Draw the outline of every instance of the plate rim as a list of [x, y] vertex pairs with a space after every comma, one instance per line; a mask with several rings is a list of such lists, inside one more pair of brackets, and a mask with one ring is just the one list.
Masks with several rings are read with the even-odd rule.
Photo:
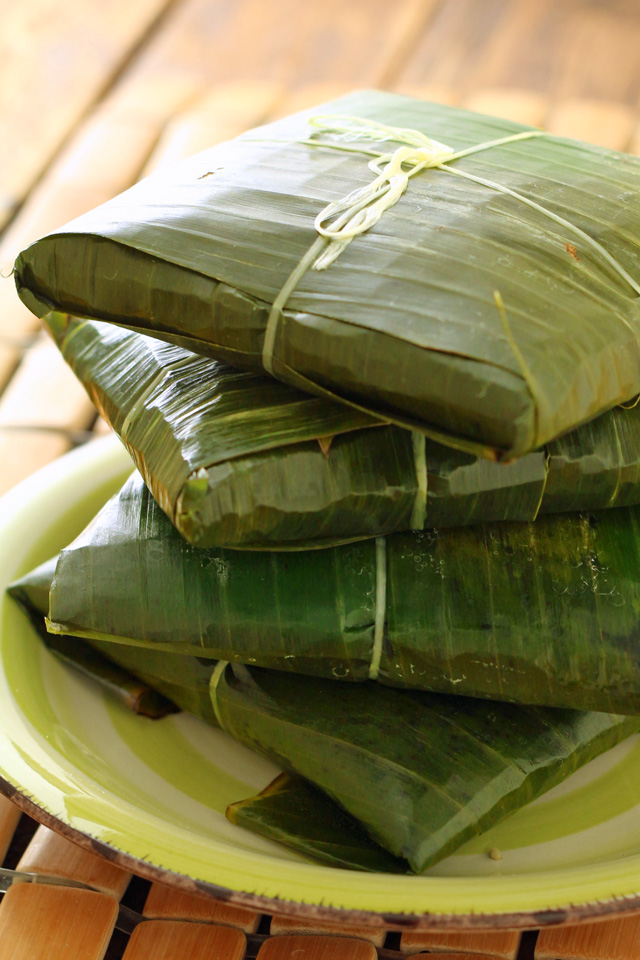
[[[544, 909], [453, 912], [399, 912], [337, 906], [321, 902], [310, 903], [236, 889], [208, 880], [202, 880], [146, 860], [77, 828], [51, 812], [23, 789], [0, 775], [0, 792], [31, 817], [80, 846], [147, 880], [162, 882], [180, 890], [258, 912], [303, 918], [308, 920], [350, 924], [401, 931], [416, 930], [469, 931], [494, 929], [531, 929], [626, 916], [640, 911], [640, 870], [634, 893], [618, 893], [606, 898], [556, 904]], [[115, 437], [109, 436], [92, 442], [57, 459], [20, 483], [0, 499], [0, 528], [7, 514], [11, 518], [15, 509], [37, 497], [48, 482], [86, 472], [86, 479], [93, 479], [93, 488], [98, 488], [94, 474], [95, 462], [117, 462], [125, 453]], [[449, 883], [456, 878], [434, 877], [432, 881]], [[122, 459], [122, 466], [115, 472], [124, 475], [126, 459]]]

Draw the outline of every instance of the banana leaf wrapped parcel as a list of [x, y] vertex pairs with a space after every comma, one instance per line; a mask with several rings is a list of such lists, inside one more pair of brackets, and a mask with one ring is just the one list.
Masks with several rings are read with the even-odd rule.
[[237, 370], [172, 345], [101, 322], [76, 320], [53, 312], [43, 318], [62, 353], [95, 404], [126, 445], [154, 497], [182, 535], [195, 545], [282, 549], [321, 546], [408, 529], [437, 528], [483, 522], [534, 520], [539, 514], [627, 505], [640, 501], [640, 407], [616, 408], [548, 445], [509, 464], [499, 464], [442, 446], [418, 433], [375, 421], [344, 405], [307, 394], [273, 380]]
[[522, 524], [498, 524], [393, 535], [330, 548], [292, 553], [194, 548], [183, 540], [155, 502], [136, 473], [75, 542], [61, 552], [51, 590], [48, 626], [52, 632], [259, 666], [288, 672], [355, 681], [374, 679], [386, 684], [520, 703], [640, 715], [640, 648], [636, 641], [640, 611], [640, 507], [629, 507], [592, 514], [565, 514]]
[[[185, 708], [191, 710], [200, 698], [202, 668], [210, 673], [211, 708], [200, 715], [285, 768], [293, 777], [261, 796], [233, 804], [228, 813], [231, 821], [285, 842], [304, 853], [334, 865], [389, 872], [412, 870], [418, 874], [458, 849], [465, 842], [550, 789], [593, 758], [640, 729], [640, 718], [593, 712], [547, 709], [386, 688], [370, 682], [351, 686], [310, 677], [291, 678], [286, 673], [220, 664], [173, 652], [163, 652], [164, 669], [156, 655], [147, 662], [148, 648], [128, 647], [129, 670], [150, 680], [157, 672], [160, 687], [169, 672], [179, 697], [194, 688]], [[41, 586], [52, 570], [50, 564], [13, 585], [10, 592], [32, 612], [42, 606]], [[123, 662], [121, 643], [109, 645], [117, 662]], [[300, 816], [300, 801], [304, 801], [304, 817]]]
[[640, 159], [545, 134], [533, 128], [388, 93], [364, 91], [255, 130], [142, 181], [127, 192], [37, 242], [20, 255], [14, 268], [19, 295], [39, 316], [53, 310], [110, 321], [281, 380], [467, 451], [511, 459], [537, 448], [640, 393]]

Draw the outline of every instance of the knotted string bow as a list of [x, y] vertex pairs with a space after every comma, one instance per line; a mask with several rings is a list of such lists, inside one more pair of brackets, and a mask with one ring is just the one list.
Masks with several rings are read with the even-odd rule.
[[[410, 177], [429, 168], [437, 168], [510, 196], [534, 209], [579, 238], [598, 253], [640, 297], [640, 285], [600, 243], [580, 228], [532, 199], [505, 186], [451, 166], [451, 162], [466, 156], [514, 142], [549, 135], [543, 130], [529, 130], [482, 143], [457, 151], [412, 128], [395, 127], [354, 116], [329, 114], [310, 118], [309, 123], [319, 133], [334, 135], [334, 141], [308, 139], [297, 141], [314, 147], [327, 148], [373, 156], [368, 166], [376, 176], [371, 183], [350, 193], [339, 201], [329, 203], [315, 218], [317, 239], [294, 269], [273, 302], [267, 323], [263, 345], [263, 365], [266, 371], [273, 375], [274, 348], [279, 321], [288, 300], [307, 270], [324, 270], [334, 262], [354, 238], [372, 228], [380, 219], [384, 212], [397, 203], [407, 188]], [[393, 153], [381, 153], [354, 143], [367, 140], [377, 142], [391, 141], [401, 144]]]
[[343, 138], [383, 141], [392, 139], [405, 145], [398, 147], [395, 151], [377, 156], [367, 164], [376, 177], [371, 183], [350, 193], [339, 201], [329, 203], [315, 218], [314, 225], [319, 235], [331, 241], [313, 264], [314, 270], [323, 270], [333, 263], [354, 237], [366, 232], [377, 223], [385, 212], [396, 204], [407, 188], [410, 177], [427, 168], [437, 166], [454, 155], [454, 150], [416, 130], [408, 128], [395, 128], [349, 116], [329, 115], [311, 118], [310, 125], [325, 133], [337, 133]]

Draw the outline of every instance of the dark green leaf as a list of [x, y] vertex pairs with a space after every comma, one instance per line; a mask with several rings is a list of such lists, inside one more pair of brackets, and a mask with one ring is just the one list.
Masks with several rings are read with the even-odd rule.
[[234, 737], [272, 759], [283, 768], [304, 776], [334, 799], [365, 827], [373, 839], [396, 856], [406, 859], [417, 874], [455, 851], [465, 842], [550, 789], [588, 761], [639, 729], [640, 720], [606, 714], [524, 707], [470, 699], [388, 689], [374, 684], [356, 684], [346, 693], [339, 683], [304, 677], [293, 680], [282, 673], [236, 667], [214, 675], [211, 694], [221, 726]]
[[258, 795], [230, 805], [226, 812], [228, 819], [235, 824], [292, 847], [307, 856], [332, 866], [376, 872], [399, 873], [409, 872], [407, 862], [391, 855], [372, 840], [355, 819], [351, 817], [334, 802], [302, 778], [282, 774]]
[[[276, 328], [271, 366], [275, 376], [304, 390], [329, 396], [467, 450], [516, 456], [532, 450], [640, 392], [640, 303], [637, 266], [640, 249], [640, 159], [551, 136], [538, 136], [476, 152], [440, 169], [430, 168], [413, 177], [400, 201], [370, 231], [355, 239], [327, 271], [307, 270], [288, 299]], [[372, 182], [366, 150], [393, 151], [396, 142], [351, 142], [356, 152], [337, 151], [335, 136], [319, 135], [320, 145], [308, 146], [311, 115], [345, 113], [423, 132], [459, 150], [527, 131], [514, 123], [387, 93], [356, 93], [220, 145], [149, 179], [28, 248], [16, 261], [16, 281], [23, 300], [40, 315], [52, 309], [116, 322], [256, 371], [262, 369], [265, 331], [273, 302], [316, 240], [314, 219], [324, 206]], [[497, 307], [496, 290], [505, 306], [503, 316]]]
[[[266, 548], [321, 546], [426, 525], [436, 528], [499, 520], [533, 520], [539, 513], [602, 508], [640, 500], [640, 407], [613, 410], [544, 449], [507, 464], [498, 464], [450, 449], [391, 425], [357, 430], [359, 416], [348, 408], [300, 392], [266, 378], [242, 372], [153, 339], [99, 322], [80, 322], [58, 313], [44, 318], [61, 350], [98, 408], [126, 445], [156, 500], [183, 535], [194, 545]], [[330, 448], [322, 448], [323, 436], [330, 438]], [[417, 478], [422, 470], [423, 490]]]
[[385, 683], [510, 701], [635, 714], [640, 712], [640, 578], [640, 507], [547, 517], [530, 524], [500, 524], [389, 536], [324, 550], [293, 553], [195, 549], [184, 541], [156, 505], [139, 476], [134, 476], [74, 543], [61, 553], [51, 594], [50, 627], [54, 632], [263, 666], [279, 670], [353, 680], [376, 676]]

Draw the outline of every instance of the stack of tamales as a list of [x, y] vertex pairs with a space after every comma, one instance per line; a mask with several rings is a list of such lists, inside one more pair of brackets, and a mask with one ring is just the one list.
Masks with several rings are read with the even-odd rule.
[[11, 590], [40, 625], [45, 617], [51, 648], [131, 698], [148, 684], [151, 713], [170, 702], [202, 717], [274, 760], [287, 772], [268, 791], [230, 807], [229, 818], [330, 863], [373, 870], [421, 872], [640, 728], [640, 413], [633, 400], [640, 392], [640, 160], [502, 121], [390, 94], [361, 93], [255, 130], [162, 172], [34, 244], [15, 263], [20, 297], [40, 316], [98, 408], [128, 448], [139, 470], [74, 543]]

